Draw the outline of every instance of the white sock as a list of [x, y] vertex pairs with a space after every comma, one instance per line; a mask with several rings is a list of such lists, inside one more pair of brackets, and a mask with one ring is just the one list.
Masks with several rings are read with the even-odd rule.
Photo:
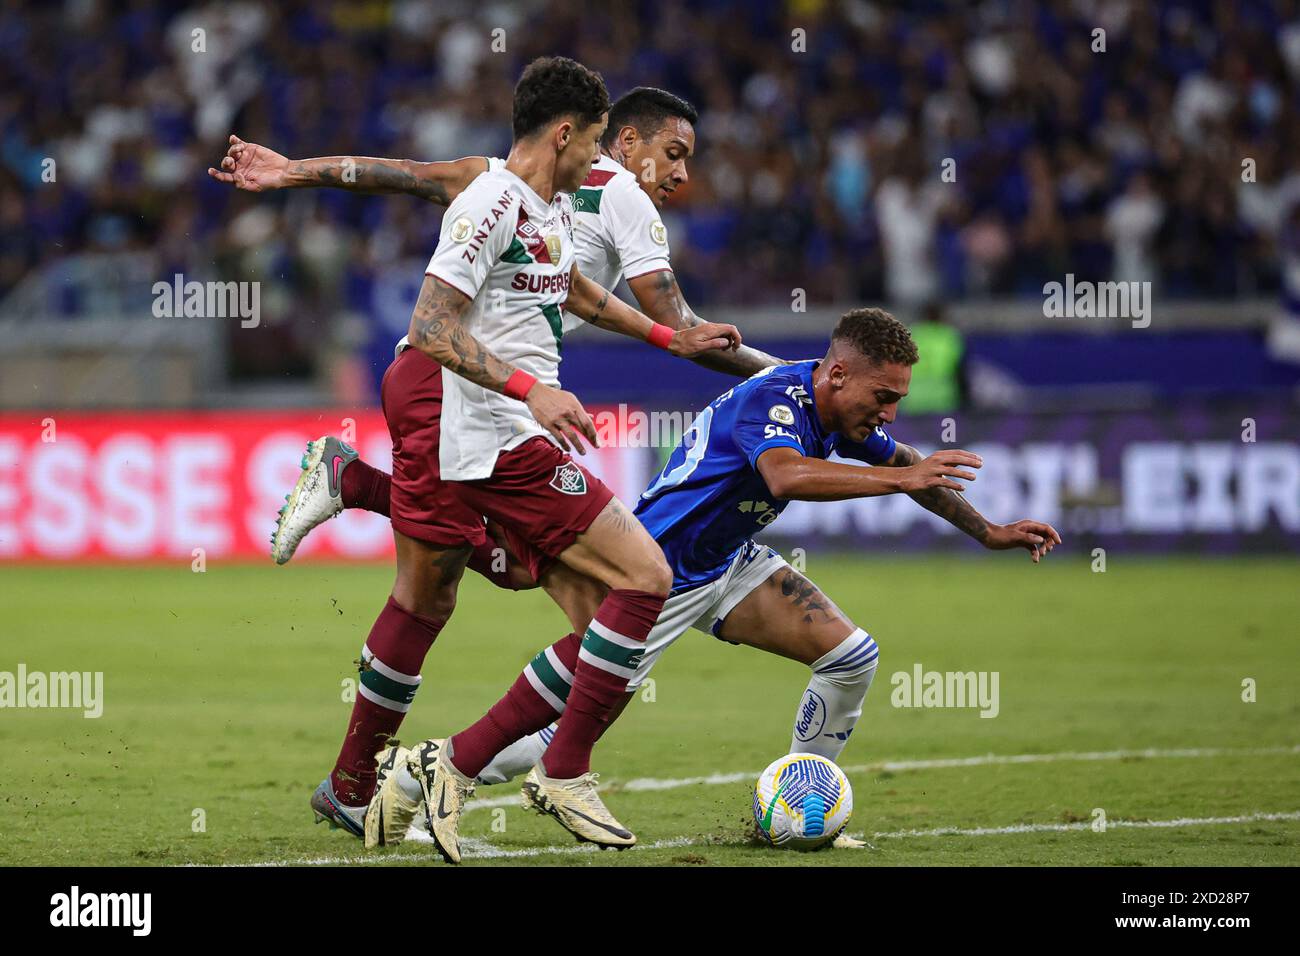
[[519, 775], [527, 773], [540, 759], [557, 730], [557, 723], [552, 723], [547, 727], [511, 744], [495, 756], [477, 777], [478, 782], [487, 785], [507, 782]]
[[790, 752], [805, 752], [818, 754], [833, 760], [838, 759], [862, 711], [862, 705], [877, 668], [878, 648], [873, 638], [859, 627], [834, 649], [812, 664], [812, 676], [796, 712]]
[[397, 785], [408, 799], [418, 802], [423, 799], [423, 790], [410, 772], [406, 761], [402, 759], [391, 772]]

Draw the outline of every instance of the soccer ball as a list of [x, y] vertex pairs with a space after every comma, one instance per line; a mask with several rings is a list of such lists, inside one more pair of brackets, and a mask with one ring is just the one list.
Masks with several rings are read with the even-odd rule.
[[792, 753], [775, 760], [760, 776], [755, 787], [753, 810], [758, 829], [772, 845], [802, 850], [815, 850], [831, 842], [848, 824], [852, 811], [852, 790], [848, 779], [833, 761], [823, 756], [807, 753]]

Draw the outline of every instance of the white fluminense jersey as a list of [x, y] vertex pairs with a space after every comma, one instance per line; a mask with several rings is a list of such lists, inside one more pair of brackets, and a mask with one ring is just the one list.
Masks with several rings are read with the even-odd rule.
[[[641, 188], [635, 175], [603, 153], [573, 197], [578, 268], [581, 274], [612, 291], [623, 277], [631, 279], [657, 271], [671, 269], [667, 232], [655, 205]], [[564, 312], [563, 327], [566, 333], [585, 324], [581, 317]], [[487, 159], [489, 172], [504, 168], [504, 161], [494, 156]]]
[[[563, 305], [568, 296], [571, 271], [576, 253], [572, 196], [559, 192], [549, 205], [511, 171], [492, 163], [488, 171], [474, 179], [449, 207], [443, 219], [439, 243], [425, 271], [473, 299], [464, 321], [467, 330], [497, 357], [525, 371], [547, 385], [558, 387]], [[499, 452], [511, 449], [533, 436], [549, 437], [522, 402], [482, 387], [444, 368], [440, 444], [440, 475], [449, 480], [486, 479], [492, 472]]]
[[[612, 291], [621, 278], [633, 279], [646, 274], [671, 268], [666, 229], [653, 202], [641, 188], [636, 176], [610, 157], [602, 155], [573, 197], [576, 214], [575, 233], [578, 245], [578, 265], [580, 273]], [[584, 323], [583, 318], [567, 314], [564, 318], [566, 332]]]

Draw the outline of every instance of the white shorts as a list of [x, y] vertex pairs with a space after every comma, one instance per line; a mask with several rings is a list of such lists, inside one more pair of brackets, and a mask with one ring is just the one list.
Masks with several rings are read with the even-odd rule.
[[749, 541], [741, 550], [723, 575], [713, 581], [669, 597], [647, 639], [641, 662], [627, 688], [630, 692], [639, 687], [663, 651], [691, 627], [716, 637], [716, 630], [731, 611], [770, 576], [788, 564], [784, 558], [771, 548]]

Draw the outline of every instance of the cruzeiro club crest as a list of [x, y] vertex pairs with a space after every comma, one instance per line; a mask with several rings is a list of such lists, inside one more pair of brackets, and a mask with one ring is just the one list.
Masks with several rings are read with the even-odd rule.
[[584, 473], [576, 463], [570, 461], [556, 467], [554, 476], [549, 484], [558, 491], [564, 494], [578, 496], [586, 494], [587, 490], [587, 485]]

